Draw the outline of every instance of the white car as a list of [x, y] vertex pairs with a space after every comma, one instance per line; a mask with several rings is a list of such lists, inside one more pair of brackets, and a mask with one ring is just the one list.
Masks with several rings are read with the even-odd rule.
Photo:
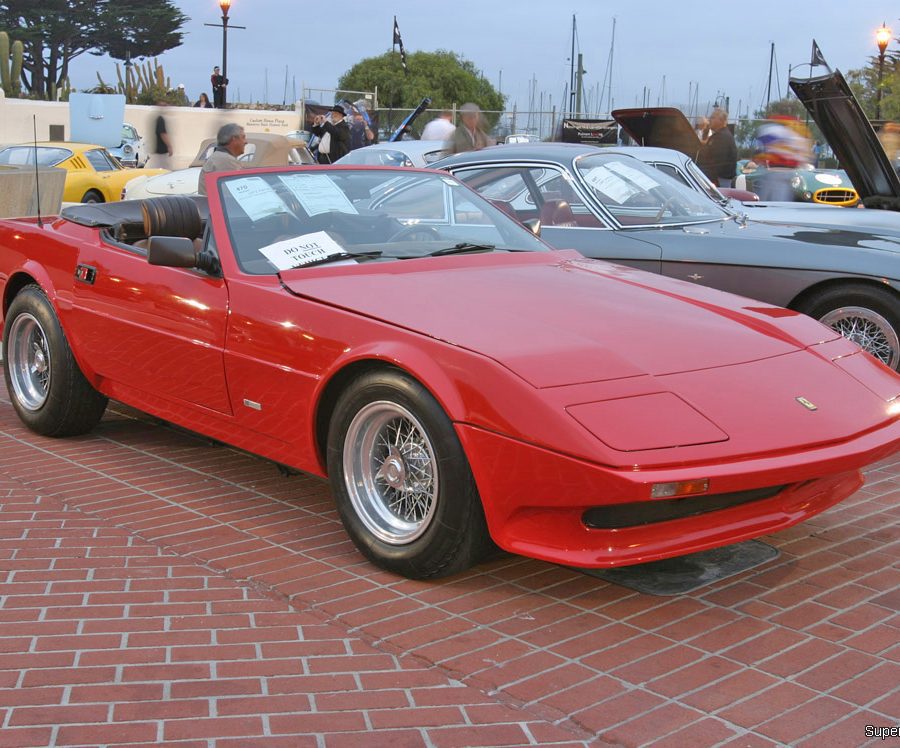
[[116, 147], [107, 149], [109, 153], [115, 157], [126, 167], [132, 167], [143, 168], [149, 158], [149, 151], [143, 139], [133, 125], [124, 122], [122, 129], [122, 142]]
[[[197, 194], [201, 167], [216, 146], [216, 140], [211, 138], [203, 141], [195, 158], [187, 169], [183, 169], [152, 177], [138, 177], [128, 182], [123, 190], [122, 199], [139, 199], [163, 195], [188, 195]], [[245, 151], [239, 158], [246, 168], [254, 167], [314, 164], [315, 160], [304, 143], [300, 140], [270, 133], [248, 133]]]
[[355, 149], [339, 159], [335, 163], [347, 165], [398, 166], [424, 168], [449, 154], [443, 142], [432, 140], [408, 140], [406, 141], [382, 142]]

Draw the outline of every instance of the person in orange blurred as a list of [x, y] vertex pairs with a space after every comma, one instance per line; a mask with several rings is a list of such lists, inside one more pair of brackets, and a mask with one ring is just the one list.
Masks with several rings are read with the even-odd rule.
[[757, 192], [761, 201], [792, 201], [794, 197], [791, 181], [795, 169], [811, 162], [811, 151], [809, 139], [804, 136], [805, 128], [798, 120], [785, 117], [773, 117], [771, 121], [766, 122], [757, 129], [756, 140], [758, 152], [754, 157], [757, 162], [765, 164], [768, 170], [758, 182]]

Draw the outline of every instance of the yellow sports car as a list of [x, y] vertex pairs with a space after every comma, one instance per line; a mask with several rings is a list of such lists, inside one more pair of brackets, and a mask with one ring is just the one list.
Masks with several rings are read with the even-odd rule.
[[120, 200], [124, 186], [130, 180], [143, 175], [149, 176], [167, 173], [166, 169], [147, 169], [125, 168], [103, 147], [94, 145], [68, 142], [42, 142], [35, 144], [26, 144], [10, 146], [0, 151], [0, 165], [34, 165], [36, 154], [38, 166], [57, 166], [67, 170], [63, 201], [68, 202], [99, 203]]

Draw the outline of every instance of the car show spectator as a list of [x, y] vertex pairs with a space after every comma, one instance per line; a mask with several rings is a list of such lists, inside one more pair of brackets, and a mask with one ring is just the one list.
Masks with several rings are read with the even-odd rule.
[[376, 140], [375, 132], [371, 129], [367, 114], [361, 106], [353, 106], [349, 127], [350, 129], [350, 150], [352, 150], [369, 145]]
[[225, 108], [225, 94], [228, 81], [220, 72], [220, 68], [215, 66], [210, 78], [213, 94], [213, 102], [215, 108]]
[[482, 118], [480, 109], [475, 103], [466, 103], [460, 109], [461, 124], [456, 127], [449, 142], [449, 150], [453, 153], [457, 153], [481, 149], [494, 144], [491, 138], [484, 132], [481, 122]]
[[202, 92], [199, 97], [199, 99], [192, 105], [196, 108], [212, 108], [212, 104], [209, 99], [206, 93]]
[[705, 145], [711, 134], [711, 132], [708, 118], [704, 116], [698, 117], [694, 128], [701, 143], [701, 144]]
[[238, 158], [244, 153], [246, 142], [246, 136], [243, 126], [231, 123], [223, 126], [218, 130], [216, 147], [203, 164], [198, 179], [198, 194], [207, 195], [205, 180], [206, 174], [218, 171], [230, 171], [241, 169], [242, 165]]
[[878, 135], [886, 154], [894, 167], [900, 175], [900, 124], [893, 122], [888, 122], [883, 127]]
[[733, 134], [727, 126], [728, 115], [724, 109], [715, 108], [709, 119], [709, 126], [711, 134], [701, 149], [698, 158], [698, 165], [705, 174], [719, 187], [732, 187], [737, 161], [737, 149]]
[[453, 135], [456, 128], [452, 122], [453, 113], [449, 110], [442, 110], [439, 115], [427, 123], [422, 131], [421, 140], [426, 140], [449, 141]]
[[817, 140], [814, 144], [812, 148], [812, 162], [813, 168], [819, 168], [819, 162], [822, 155], [823, 149], [822, 143]]
[[335, 162], [350, 151], [350, 128], [345, 119], [345, 111], [341, 105], [335, 104], [330, 110], [328, 115], [316, 115], [310, 131], [320, 139], [317, 159], [320, 164], [329, 164]]
[[[160, 110], [155, 122], [155, 136], [154, 149], [147, 162], [146, 166], [150, 168], [160, 168], [171, 169], [171, 159], [173, 152], [171, 137], [167, 129], [166, 119]], [[156, 104], [161, 110], [169, 104], [164, 100], [160, 99]]]

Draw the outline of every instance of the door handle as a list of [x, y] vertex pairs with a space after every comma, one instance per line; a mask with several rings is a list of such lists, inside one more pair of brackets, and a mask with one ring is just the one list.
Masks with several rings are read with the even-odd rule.
[[75, 271], [75, 278], [76, 280], [89, 285], [93, 285], [96, 277], [96, 268], [82, 264], [77, 264]]

